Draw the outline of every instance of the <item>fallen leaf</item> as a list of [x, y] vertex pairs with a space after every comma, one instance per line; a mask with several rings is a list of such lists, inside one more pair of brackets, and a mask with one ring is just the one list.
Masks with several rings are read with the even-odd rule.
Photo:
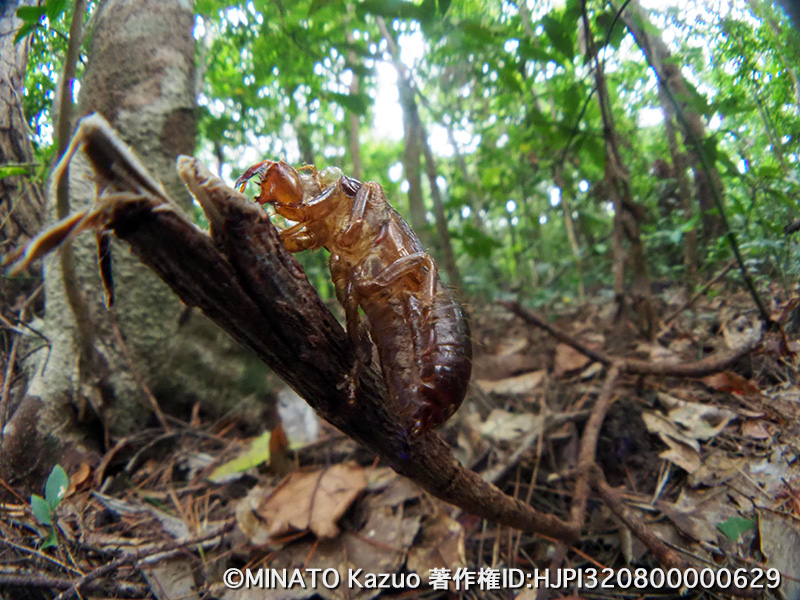
[[155, 564], [142, 564], [141, 569], [153, 593], [158, 600], [170, 600], [178, 598], [188, 600], [199, 600], [200, 596], [197, 593], [191, 559], [180, 556]]
[[500, 409], [494, 409], [480, 427], [479, 432], [485, 437], [498, 441], [509, 441], [514, 440], [524, 435], [543, 428], [544, 418], [542, 415], [535, 415], [528, 413], [514, 413]]
[[70, 476], [70, 482], [65, 497], [69, 497], [87, 481], [91, 473], [91, 469], [87, 462], [82, 462], [75, 473]]
[[512, 337], [502, 339], [498, 344], [495, 350], [494, 354], [499, 357], [504, 357], [520, 353], [524, 351], [529, 346], [530, 342], [527, 337]]
[[680, 426], [683, 433], [696, 439], [705, 441], [719, 434], [737, 415], [732, 411], [715, 406], [693, 402], [688, 402], [660, 392], [658, 396], [660, 402], [668, 409], [668, 418]]
[[519, 395], [523, 395], [532, 391], [540, 385], [546, 378], [547, 374], [545, 370], [539, 370], [512, 377], [496, 380], [489, 380], [483, 379], [477, 380], [477, 384], [484, 393]]
[[411, 500], [417, 499], [421, 496], [422, 492], [418, 485], [407, 478], [398, 475], [390, 469], [386, 468], [370, 469], [376, 472], [389, 472], [385, 475], [378, 475], [382, 484], [375, 484], [372, 473], [369, 477], [370, 482], [367, 489], [372, 492], [364, 501], [370, 508], [382, 506], [397, 507]]
[[556, 348], [555, 352], [554, 369], [554, 376], [560, 377], [566, 374], [583, 368], [590, 362], [590, 358], [574, 349], [573, 347], [563, 343], [559, 343]]
[[800, 546], [800, 533], [795, 522], [789, 518], [783, 517], [771, 511], [759, 511], [759, 535], [762, 554], [766, 557], [768, 567], [776, 569], [787, 576], [782, 578], [780, 589], [782, 596], [787, 599], [795, 599], [800, 598], [800, 555], [797, 551]]
[[769, 439], [771, 435], [761, 422], [755, 421], [746, 421], [742, 427], [742, 433], [746, 436], [752, 439], [759, 439], [757, 440]]
[[336, 523], [339, 519], [366, 487], [367, 479], [363, 468], [354, 463], [341, 463], [329, 468], [295, 472], [286, 477], [269, 496], [263, 499], [255, 512], [265, 523], [269, 536], [273, 537], [310, 530], [320, 538], [333, 538], [340, 532]]
[[682, 443], [688, 446], [697, 452], [701, 449], [696, 438], [687, 435], [671, 420], [657, 413], [650, 411], [643, 411], [642, 417], [649, 432], [657, 434], [666, 444], [666, 437]]
[[[284, 588], [280, 586], [255, 590], [257, 594], [242, 588], [232, 593], [228, 590], [220, 590], [219, 597], [225, 600], [288, 600], [314, 597], [326, 600], [369, 600], [387, 591], [377, 588], [347, 586], [349, 573], [361, 571], [359, 580], [363, 582], [366, 574], [401, 574], [401, 582], [409, 548], [419, 537], [421, 518], [417, 511], [409, 510], [392, 489], [395, 485], [402, 486], [402, 481], [409, 481], [385, 468], [365, 470], [365, 478], [374, 488], [367, 488], [363, 497], [353, 509], [352, 532], [349, 527], [335, 538], [324, 540], [312, 539], [308, 536], [293, 540], [271, 555], [268, 567], [275, 571], [306, 569], [336, 569], [343, 584], [336, 587], [317, 586], [316, 588], [295, 586]], [[257, 505], [266, 492], [262, 489], [248, 494], [249, 503], [242, 502], [237, 508], [237, 519], [241, 525], [241, 513], [247, 513], [261, 524], [262, 534], [264, 523], [254, 512], [252, 507]], [[265, 537], [268, 548], [276, 548], [275, 542]], [[385, 497], [386, 492], [394, 498]]]
[[244, 471], [269, 461], [270, 457], [270, 446], [271, 432], [267, 431], [258, 437], [252, 440], [248, 448], [241, 453], [235, 458], [219, 466], [209, 475], [208, 479], [213, 483], [223, 483], [239, 478]]
[[690, 447], [667, 436], [660, 437], [669, 448], [658, 455], [661, 459], [667, 460], [678, 466], [691, 474], [701, 467], [701, 461], [699, 452]]
[[722, 522], [717, 524], [717, 528], [730, 539], [735, 543], [738, 543], [740, 536], [744, 533], [755, 527], [755, 523], [752, 519], [741, 517], [732, 517]]
[[407, 564], [409, 570], [417, 573], [423, 582], [428, 583], [431, 569], [436, 568], [446, 568], [454, 572], [460, 567], [466, 566], [464, 538], [465, 534], [463, 528], [459, 523], [443, 513], [438, 514], [424, 521], [419, 541], [410, 549]]
[[745, 467], [747, 460], [742, 457], [731, 457], [726, 451], [714, 449], [708, 454], [704, 456], [700, 468], [690, 474], [689, 481], [689, 486], [696, 487], [701, 485], [710, 486], [716, 486], [729, 480], [738, 474]]
[[594, 362], [580, 373], [581, 380], [586, 380], [591, 378], [599, 374], [603, 370], [604, 366], [601, 362]]
[[717, 538], [717, 532], [708, 520], [707, 516], [696, 506], [689, 508], [662, 501], [657, 501], [656, 506], [682, 534], [696, 541], [701, 541], [709, 543], [715, 543]]
[[760, 394], [760, 390], [756, 384], [740, 375], [730, 371], [724, 371], [722, 372], [713, 374], [702, 378], [701, 381], [713, 389], [717, 391], [727, 392], [745, 396]]

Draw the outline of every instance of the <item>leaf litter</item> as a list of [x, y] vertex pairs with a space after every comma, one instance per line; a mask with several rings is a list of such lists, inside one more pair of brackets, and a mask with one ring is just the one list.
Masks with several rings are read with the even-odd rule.
[[[113, 561], [153, 552], [150, 559], [125, 562], [114, 577], [101, 579], [88, 589], [108, 595], [166, 598], [351, 598], [396, 597], [413, 590], [326, 589], [230, 590], [220, 584], [226, 568], [334, 569], [344, 577], [349, 569], [404, 575], [415, 573], [425, 582], [432, 568], [548, 568], [558, 543], [480, 520], [431, 496], [375, 460], [373, 455], [310, 414], [284, 390], [280, 410], [288, 434], [278, 448], [282, 464], [265, 455], [276, 448], [265, 433], [276, 431], [277, 423], [266, 423], [260, 432], [234, 415], [188, 423], [170, 434], [155, 428], [118, 442], [101, 462], [71, 468], [69, 489], [58, 510], [59, 539], [85, 574]], [[652, 533], [692, 557], [720, 567], [758, 566], [779, 568], [784, 575], [783, 597], [800, 597], [796, 579], [800, 577], [800, 442], [798, 424], [800, 389], [796, 380], [797, 358], [785, 350], [800, 346], [792, 337], [785, 344], [768, 335], [757, 349], [730, 367], [702, 378], [621, 375], [599, 436], [595, 458], [611, 486], [624, 492], [627, 505], [643, 518]], [[536, 509], [567, 519], [579, 436], [601, 391], [604, 366], [538, 329], [532, 329], [496, 306], [473, 307], [476, 376], [468, 401], [440, 431], [463, 463]], [[762, 330], [745, 305], [716, 298], [675, 317], [651, 343], [616, 334], [605, 306], [588, 304], [558, 314], [555, 325], [609, 355], [654, 362], [691, 362], [751, 339]], [[638, 539], [598, 501], [591, 500], [580, 542], [566, 550], [562, 567], [655, 567], [657, 563]], [[0, 536], [32, 552], [47, 533], [23, 501], [4, 504], [0, 510]], [[67, 575], [54, 563], [34, 558], [38, 575], [62, 579]], [[212, 481], [213, 471], [243, 455], [233, 477]], [[428, 598], [451, 597], [455, 590], [436, 592], [425, 586]], [[4, 565], [14, 558], [6, 546], [0, 558]], [[485, 597], [512, 598], [511, 591]], [[689, 590], [686, 597], [700, 597], [702, 592]], [[179, 550], [172, 546], [187, 542], [193, 545]]]

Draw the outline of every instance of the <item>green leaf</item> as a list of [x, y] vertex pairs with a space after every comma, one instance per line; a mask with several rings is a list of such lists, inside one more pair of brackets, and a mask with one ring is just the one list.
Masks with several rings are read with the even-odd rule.
[[327, 92], [326, 95], [331, 101], [335, 102], [344, 108], [358, 115], [366, 114], [368, 107], [369, 106], [362, 95], [352, 95], [333, 92]]
[[52, 527], [48, 535], [45, 539], [40, 548], [42, 550], [52, 547], [57, 546], [57, 541], [55, 532]]
[[705, 96], [699, 92], [693, 84], [684, 78], [684, 82], [686, 86], [686, 93], [676, 93], [675, 95], [677, 100], [686, 104], [688, 108], [707, 117], [711, 116], [711, 109]]
[[755, 527], [755, 522], [754, 520], [742, 517], [732, 517], [721, 523], [717, 524], [717, 528], [725, 535], [734, 542], [738, 542], [740, 535]]
[[58, 506], [66, 493], [69, 483], [69, 477], [61, 465], [56, 465], [52, 470], [47, 480], [45, 487], [45, 498], [47, 502], [54, 511]]
[[718, 154], [718, 148], [716, 139], [713, 137], [707, 137], [702, 144], [703, 150], [705, 154], [709, 161], [713, 164], [717, 160]]
[[501, 247], [502, 243], [492, 237], [488, 236], [473, 225], [466, 224], [463, 230], [463, 234], [460, 236], [465, 249], [470, 256], [474, 258], [486, 258], [490, 256], [495, 248]]
[[[615, 20], [616, 12], [605, 12], [599, 14], [595, 19], [598, 30], [603, 31], [602, 35], [603, 43], [607, 39], [609, 45], [615, 48], [619, 48], [620, 43], [626, 32], [622, 19]], [[614, 29], [608, 32], [613, 23]]]
[[59, 17], [63, 13], [65, 8], [67, 4], [66, 0], [47, 0], [45, 7], [47, 16], [51, 23]]
[[0, 179], [12, 176], [19, 175], [28, 175], [31, 170], [30, 165], [20, 165], [8, 164], [6, 165], [0, 165]]
[[545, 15], [542, 19], [542, 24], [548, 36], [551, 40], [554, 47], [568, 59], [571, 61], [574, 55], [572, 39], [569, 31], [560, 20], [550, 15]]
[[27, 36], [35, 29], [39, 26], [37, 21], [35, 22], [27, 22], [23, 24], [17, 32], [14, 38], [14, 44], [16, 44]]
[[46, 6], [24, 6], [17, 9], [16, 16], [27, 23], [37, 24], [46, 13]]
[[402, 0], [365, 0], [356, 4], [357, 15], [362, 18], [367, 13], [384, 17], [388, 20], [393, 19], [415, 19], [421, 22], [425, 21], [434, 15], [435, 11], [430, 11], [430, 7], [416, 4]]
[[339, 0], [313, 0], [310, 7], [308, 11], [308, 15], [310, 16], [322, 9], [332, 4], [341, 2]]
[[40, 496], [34, 494], [31, 497], [31, 505], [34, 515], [39, 522], [46, 525], [52, 525], [52, 510], [49, 504]]
[[244, 471], [269, 461], [270, 457], [269, 445], [271, 437], [271, 432], [267, 431], [251, 442], [250, 447], [241, 454], [232, 460], [216, 468], [209, 476], [209, 480], [214, 483], [220, 483], [230, 476]]

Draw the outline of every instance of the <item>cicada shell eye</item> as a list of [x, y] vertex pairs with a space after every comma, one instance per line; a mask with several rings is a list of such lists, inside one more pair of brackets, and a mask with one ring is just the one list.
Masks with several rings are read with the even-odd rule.
[[303, 188], [301, 180], [296, 170], [285, 162], [281, 161], [270, 165], [263, 177], [261, 183], [261, 195], [259, 199], [262, 203], [268, 202], [280, 206], [299, 206], [303, 200]]
[[334, 184], [343, 177], [343, 173], [341, 169], [333, 166], [329, 166], [322, 170], [319, 175], [319, 181], [322, 188], [324, 189]]

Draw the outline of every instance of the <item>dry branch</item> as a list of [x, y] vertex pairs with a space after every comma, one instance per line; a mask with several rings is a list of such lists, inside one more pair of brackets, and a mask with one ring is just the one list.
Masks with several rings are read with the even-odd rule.
[[[553, 515], [538, 512], [462, 467], [455, 459], [449, 446], [434, 432], [411, 437], [407, 416], [392, 412], [381, 375], [375, 367], [361, 369], [358, 381], [351, 381], [356, 356], [347, 335], [309, 283], [298, 261], [285, 249], [265, 210], [221, 181], [193, 158], [181, 157], [178, 162], [180, 174], [205, 211], [211, 225], [210, 232], [199, 229], [160, 188], [100, 117], [88, 117], [72, 144], [83, 146], [105, 190], [93, 208], [40, 234], [25, 252], [26, 261], [40, 248], [52, 248], [52, 237], [62, 242], [83, 229], [98, 227], [111, 230], [189, 306], [196, 306], [244, 346], [253, 351], [304, 398], [326, 420], [379, 455], [397, 472], [407, 476], [436, 497], [488, 520], [567, 541], [575, 540], [579, 532]], [[351, 402], [350, 391], [355, 386], [355, 398]]]
[[499, 303], [528, 323], [544, 329], [559, 341], [571, 346], [588, 357], [607, 366], [616, 364], [622, 373], [628, 373], [644, 375], [676, 376], [681, 377], [702, 377], [725, 370], [758, 347], [761, 342], [760, 337], [730, 352], [717, 356], [713, 356], [691, 363], [680, 363], [668, 362], [656, 363], [642, 360], [621, 358], [612, 356], [604, 352], [590, 348], [578, 339], [546, 321], [543, 317], [532, 311], [523, 307], [517, 303], [503, 301]]

